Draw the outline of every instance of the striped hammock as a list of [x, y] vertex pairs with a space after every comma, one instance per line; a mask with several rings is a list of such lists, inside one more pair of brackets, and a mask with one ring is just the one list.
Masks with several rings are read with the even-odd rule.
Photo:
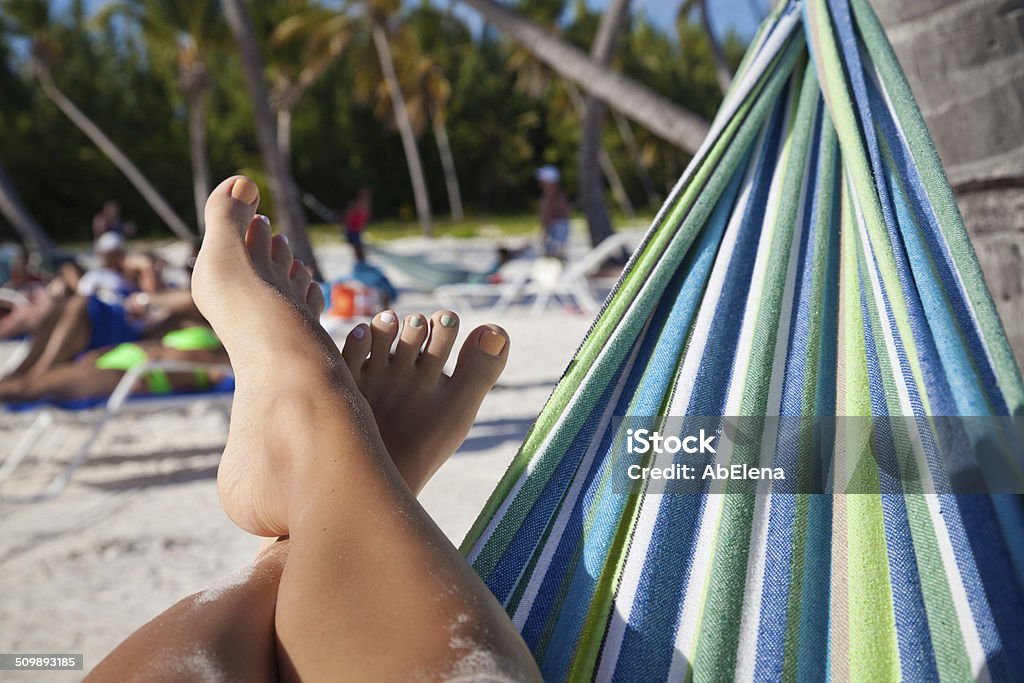
[[[666, 202], [461, 549], [506, 609], [536, 657], [546, 680], [865, 680], [1022, 680], [1024, 676], [1024, 513], [1020, 496], [942, 490], [926, 457], [918, 479], [934, 487], [911, 486], [882, 467], [828, 465], [836, 493], [774, 492], [777, 482], [709, 482], [697, 493], [657, 493], [645, 479], [624, 490], [616, 481], [617, 418], [631, 416], [911, 416], [913, 447], [925, 452], [950, 435], [935, 429], [931, 416], [1024, 416], [1024, 386], [929, 135], [886, 37], [866, 0], [788, 0], [760, 28], [703, 146]], [[880, 462], [885, 429], [846, 432]], [[1018, 476], [1024, 459], [1016, 441], [1009, 463]], [[715, 456], [726, 465], [744, 456], [739, 448]], [[788, 456], [776, 439], [775, 462]]]

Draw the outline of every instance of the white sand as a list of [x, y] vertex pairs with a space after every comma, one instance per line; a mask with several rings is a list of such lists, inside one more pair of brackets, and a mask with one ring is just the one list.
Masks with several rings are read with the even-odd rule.
[[[120, 417], [110, 426], [66, 491], [53, 500], [37, 504], [0, 506], [0, 653], [84, 653], [87, 671], [136, 628], [178, 600], [210, 586], [216, 592], [220, 580], [250, 562], [260, 541], [235, 528], [222, 512], [215, 492], [215, 472], [226, 434], [222, 401], [203, 399], [186, 408]], [[440, 470], [421, 495], [422, 504], [457, 546], [515, 452], [591, 322], [588, 316], [553, 310], [534, 318], [519, 306], [495, 321], [506, 327], [512, 337], [512, 354], [501, 382], [484, 403], [477, 422], [460, 452]], [[0, 413], [0, 453], [7, 453], [32, 416]], [[82, 672], [3, 674], [0, 681], [79, 681]], [[484, 268], [494, 249], [480, 243], [459, 248], [463, 262]], [[398, 302], [398, 313], [433, 310], [437, 304], [425, 295], [408, 295]], [[328, 273], [345, 272], [347, 258], [343, 249], [325, 248], [322, 265]], [[488, 319], [481, 314], [463, 311], [462, 335]], [[13, 346], [0, 346], [0, 365]], [[403, 248], [414, 249], [423, 242], [411, 239]]]

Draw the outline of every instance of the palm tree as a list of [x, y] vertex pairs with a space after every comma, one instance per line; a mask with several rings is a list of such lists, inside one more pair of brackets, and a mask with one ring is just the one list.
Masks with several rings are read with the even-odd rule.
[[98, 21], [105, 22], [116, 16], [124, 16], [140, 27], [151, 54], [156, 59], [173, 63], [178, 88], [182, 94], [188, 114], [189, 149], [192, 168], [192, 181], [197, 224], [201, 233], [204, 228], [204, 207], [211, 189], [210, 172], [206, 140], [207, 136], [206, 104], [212, 84], [207, 67], [210, 57], [220, 49], [227, 37], [227, 31], [218, 4], [206, 0], [131, 0], [108, 4], [97, 16]]
[[[725, 52], [712, 27], [708, 4], [708, 0], [695, 0], [699, 5], [699, 10], [703, 27], [708, 39], [711, 49], [716, 71], [716, 77], [723, 94], [727, 91], [731, 84], [733, 75], [728, 63]], [[680, 10], [679, 15], [688, 15], [692, 4], [694, 0], [686, 0]]]
[[347, 15], [321, 6], [309, 6], [304, 2], [300, 2], [301, 7], [291, 10], [288, 16], [278, 22], [271, 36], [268, 63], [271, 82], [271, 104], [276, 114], [278, 144], [286, 161], [290, 161], [292, 153], [291, 136], [293, 111], [304, 94], [342, 54], [354, 34], [351, 18]]
[[46, 254], [54, 248], [54, 243], [38, 224], [22, 203], [15, 189], [13, 182], [2, 164], [0, 164], [0, 214], [6, 218], [28, 248], [37, 253]]
[[[580, 199], [588, 224], [592, 245], [595, 246], [612, 234], [613, 230], [604, 200], [599, 162], [602, 149], [601, 134], [606, 115], [605, 104], [593, 95], [589, 94], [584, 97], [582, 133], [579, 158], [579, 177]], [[630, 0], [611, 0], [604, 11], [590, 53], [591, 60], [606, 68], [610, 67], [616, 39], [628, 16]]]
[[320, 277], [319, 269], [307, 233], [307, 225], [298, 187], [287, 162], [279, 147], [274, 116], [271, 108], [268, 88], [264, 72], [264, 60], [250, 18], [242, 0], [222, 0], [225, 16], [239, 50], [244, 75], [251, 102], [259, 147], [268, 175], [271, 193], [277, 213], [275, 223], [279, 230], [288, 237], [293, 252], [313, 270], [316, 277]]
[[586, 91], [667, 141], [691, 154], [697, 150], [709, 130], [709, 124], [705, 119], [660, 96], [637, 82], [596, 62], [578, 49], [564, 42], [531, 21], [492, 0], [461, 0], [478, 12], [489, 22], [509, 35], [561, 76], [574, 82]]
[[900, 3], [872, 3], [888, 33], [935, 142], [1013, 348], [1019, 364], [1024, 365], [1024, 217], [1024, 44], [1019, 27], [1022, 17], [1020, 4], [993, 0], [959, 3], [937, 0], [906, 0]]
[[393, 107], [395, 122], [399, 132], [410, 174], [417, 213], [424, 235], [432, 235], [432, 220], [425, 176], [417, 145], [416, 138], [396, 71], [388, 40], [387, 23], [391, 13], [398, 9], [388, 0], [372, 0], [364, 4], [372, 40], [377, 54], [383, 79]]
[[192, 232], [145, 176], [108, 136], [58, 88], [50, 71], [59, 47], [49, 34], [50, 20], [50, 4], [44, 0], [4, 0], [2, 4], [5, 14], [20, 34], [29, 40], [29, 55], [32, 71], [43, 92], [60, 111], [93, 142], [96, 146], [128, 179], [150, 206], [175, 234], [186, 240], [191, 240], [194, 236]]
[[402, 55], [399, 79], [406, 101], [407, 111], [415, 133], [419, 133], [429, 125], [436, 143], [444, 175], [451, 219], [455, 222], [461, 222], [464, 216], [456, 167], [445, 123], [446, 113], [452, 94], [452, 86], [437, 61], [421, 51], [415, 40], [408, 40], [405, 47], [409, 54]]

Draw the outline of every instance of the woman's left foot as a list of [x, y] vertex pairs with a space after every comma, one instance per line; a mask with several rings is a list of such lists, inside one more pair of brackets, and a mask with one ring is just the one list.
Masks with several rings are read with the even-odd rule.
[[407, 316], [402, 325], [392, 310], [376, 315], [369, 325], [359, 324], [347, 337], [342, 353], [362, 394], [369, 403], [388, 451], [410, 489], [417, 493], [434, 473], [460, 446], [469, 432], [483, 399], [496, 382], [505, 366], [509, 350], [508, 334], [497, 325], [483, 325], [471, 331], [463, 345], [451, 377], [444, 374], [443, 369], [451, 353], [458, 334], [459, 318], [453, 311], [440, 310], [428, 319], [418, 314]]

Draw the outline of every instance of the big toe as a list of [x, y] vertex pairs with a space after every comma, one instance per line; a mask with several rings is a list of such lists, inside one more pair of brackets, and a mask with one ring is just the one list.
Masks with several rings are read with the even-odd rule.
[[204, 237], [204, 246], [216, 248], [236, 248], [242, 245], [245, 234], [255, 216], [260, 197], [259, 191], [255, 182], [244, 176], [234, 176], [227, 179], [217, 186], [210, 195], [205, 208], [206, 231]]
[[500, 326], [489, 324], [474, 329], [468, 336], [460, 351], [457, 363], [452, 375], [452, 388], [478, 403], [494, 385], [500, 376], [507, 362], [510, 344], [508, 335]]

